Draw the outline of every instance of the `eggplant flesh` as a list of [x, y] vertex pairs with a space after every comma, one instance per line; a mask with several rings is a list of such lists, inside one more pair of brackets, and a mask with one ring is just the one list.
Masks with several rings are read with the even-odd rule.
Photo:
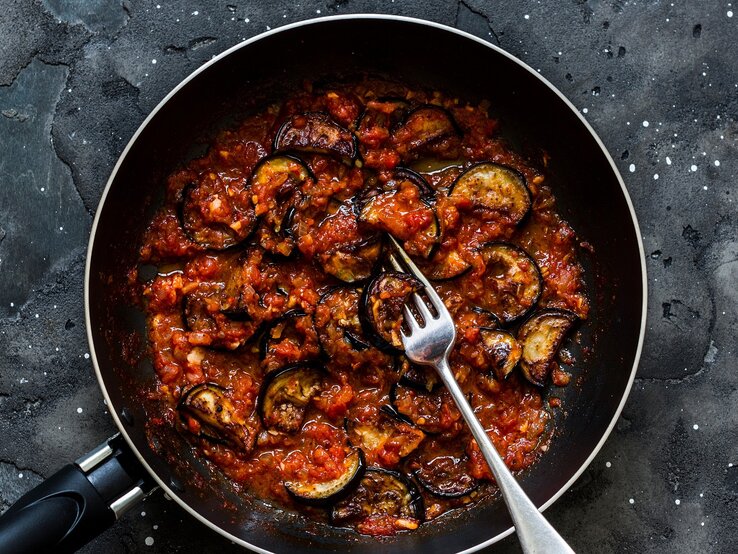
[[395, 529], [415, 529], [424, 518], [424, 509], [422, 497], [414, 483], [398, 472], [377, 468], [368, 468], [354, 493], [337, 503], [331, 511], [331, 522], [337, 526], [354, 525], [360, 527], [361, 522], [374, 517], [386, 517], [393, 518]]
[[309, 113], [294, 115], [282, 124], [274, 140], [274, 150], [278, 152], [291, 150], [313, 152], [337, 156], [344, 161], [353, 161], [357, 156], [357, 151], [356, 139], [352, 133], [338, 124], [327, 114], [320, 112], [309, 112]]
[[346, 283], [355, 283], [367, 279], [373, 271], [380, 257], [382, 250], [382, 241], [378, 238], [373, 238], [368, 240], [339, 247], [319, 260], [321, 266], [325, 272]]
[[[420, 390], [415, 387], [409, 387], [397, 382], [390, 389], [390, 402], [395, 410], [410, 421], [417, 427], [428, 434], [434, 435], [443, 433], [452, 436], [461, 431], [461, 415], [455, 407], [449, 397], [444, 399], [444, 389], [440, 387], [437, 391]], [[442, 421], [441, 416], [444, 411], [451, 411], [456, 415], [456, 419], [452, 421]]]
[[[259, 355], [265, 370], [269, 372], [289, 364], [306, 361], [315, 358], [320, 354], [317, 334], [314, 327], [312, 318], [300, 310], [292, 310], [283, 315], [270, 323], [261, 336], [259, 347]], [[280, 353], [282, 360], [276, 355], [277, 345], [286, 342], [291, 343], [292, 349], [283, 348]]]
[[543, 282], [540, 271], [536, 263], [525, 251], [511, 244], [495, 242], [483, 245], [480, 250], [485, 266], [483, 280], [484, 290], [477, 289], [470, 293], [470, 300], [479, 307], [492, 313], [504, 324], [509, 324], [527, 314], [537, 304], [543, 289]]
[[289, 227], [294, 207], [293, 203], [295, 195], [302, 185], [309, 180], [316, 179], [305, 163], [297, 157], [282, 154], [265, 157], [256, 166], [251, 177], [251, 189], [256, 200], [254, 204], [256, 215], [261, 217], [261, 225], [258, 238], [262, 247], [272, 252], [286, 256], [292, 255], [295, 245]]
[[259, 411], [265, 427], [289, 433], [295, 432], [301, 428], [308, 405], [314, 396], [321, 390], [323, 382], [323, 370], [317, 366], [305, 364], [296, 364], [282, 369], [269, 375], [262, 386], [259, 401]]
[[245, 420], [237, 414], [231, 401], [227, 396], [227, 390], [214, 383], [202, 383], [191, 388], [182, 395], [177, 407], [181, 416], [193, 418], [199, 422], [199, 436], [217, 442], [225, 443], [247, 453], [253, 449], [256, 437], [256, 429], [248, 426]]
[[489, 365], [497, 378], [504, 379], [512, 372], [520, 360], [522, 355], [523, 350], [520, 344], [513, 335], [506, 331], [489, 329], [481, 329], [480, 332], [482, 347], [485, 360]]
[[359, 449], [354, 448], [343, 460], [343, 473], [337, 478], [323, 482], [297, 481], [288, 481], [283, 484], [290, 496], [299, 502], [310, 505], [325, 505], [346, 495], [357, 484], [364, 474], [366, 465], [363, 452]]
[[414, 475], [420, 485], [434, 495], [445, 498], [458, 498], [468, 495], [478, 488], [479, 482], [467, 472], [465, 460], [452, 456], [447, 455], [420, 462], [420, 467], [415, 471]]
[[523, 376], [531, 383], [538, 386], [544, 386], [553, 366], [554, 361], [563, 340], [578, 319], [574, 313], [565, 310], [553, 309], [547, 309], [537, 312], [521, 325], [516, 336], [522, 347], [522, 355], [520, 361], [520, 366]]
[[390, 406], [384, 405], [380, 410], [377, 417], [368, 422], [359, 421], [352, 418], [346, 420], [345, 427], [351, 444], [362, 449], [368, 457], [371, 464], [382, 463], [387, 463], [387, 459], [381, 459], [385, 445], [390, 441], [395, 445], [399, 445], [397, 452], [398, 458], [404, 458], [416, 450], [425, 437], [424, 433], [410, 424]]
[[440, 237], [440, 226], [437, 215], [432, 203], [434, 192], [420, 175], [408, 169], [397, 169], [391, 180], [387, 183], [389, 190], [373, 191], [361, 202], [361, 208], [358, 217], [359, 222], [378, 231], [386, 231], [402, 242], [405, 249], [410, 255], [428, 259], [434, 252]]
[[463, 207], [465, 203], [470, 207], [489, 211], [507, 216], [514, 224], [521, 221], [531, 208], [531, 196], [525, 181], [524, 176], [513, 168], [491, 162], [484, 162], [473, 166], [459, 176], [449, 190], [449, 196], [457, 201], [457, 205]]
[[197, 291], [184, 295], [182, 309], [185, 328], [189, 331], [207, 335], [211, 342], [206, 346], [228, 350], [234, 350], [241, 347], [256, 333], [257, 327], [247, 310], [230, 302], [223, 302], [219, 294], [206, 291]]
[[435, 281], [445, 281], [460, 277], [469, 271], [472, 267], [470, 263], [464, 259], [460, 252], [454, 248], [443, 245], [441, 245], [430, 259], [426, 261], [422, 260], [417, 261], [419, 267], [425, 276], [429, 279]]
[[242, 178], [230, 179], [216, 173], [209, 173], [200, 178], [199, 183], [193, 183], [184, 188], [179, 212], [182, 228], [189, 239], [206, 248], [213, 250], [224, 250], [245, 241], [257, 227], [258, 219], [251, 201], [249, 188]]
[[361, 297], [361, 293], [359, 289], [348, 287], [336, 287], [323, 295], [319, 301], [313, 317], [321, 346], [330, 359], [341, 358], [347, 347], [356, 352], [363, 351], [370, 347], [368, 340], [364, 337], [359, 318], [359, 305]]
[[364, 330], [376, 346], [387, 351], [396, 352], [401, 351], [403, 347], [400, 331], [404, 320], [403, 306], [412, 293], [417, 292], [422, 289], [422, 283], [411, 275], [397, 272], [381, 272], [375, 276], [365, 288], [361, 309], [361, 319]]
[[459, 135], [458, 127], [452, 115], [445, 109], [439, 106], [431, 105], [422, 105], [409, 112], [402, 123], [393, 133], [393, 138], [398, 147], [403, 146], [409, 151], [415, 151], [450, 136]]

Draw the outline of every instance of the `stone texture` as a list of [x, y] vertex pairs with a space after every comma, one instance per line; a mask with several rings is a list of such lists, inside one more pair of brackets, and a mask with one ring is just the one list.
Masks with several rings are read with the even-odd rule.
[[[735, 200], [738, 165], [738, 64], [732, 51], [738, 31], [738, 7], [722, 1], [681, 3], [586, 0], [555, 2], [479, 0], [287, 2], [283, 1], [153, 2], [121, 0], [5, 0], [0, 25], [0, 344], [0, 511], [67, 460], [74, 459], [114, 432], [87, 358], [82, 305], [84, 254], [92, 216], [112, 165], [143, 118], [176, 83], [215, 54], [266, 29], [312, 17], [340, 13], [379, 12], [416, 16], [455, 26], [503, 47], [541, 72], [584, 112], [619, 164], [641, 222], [649, 273], [649, 318], [645, 348], [635, 387], [613, 434], [585, 474], [546, 514], [577, 550], [591, 552], [738, 552], [738, 377], [735, 372], [738, 308], [738, 217]], [[198, 524], [158, 494], [86, 548], [86, 552], [242, 551]], [[507, 538], [494, 551], [519, 552], [514, 538]]]

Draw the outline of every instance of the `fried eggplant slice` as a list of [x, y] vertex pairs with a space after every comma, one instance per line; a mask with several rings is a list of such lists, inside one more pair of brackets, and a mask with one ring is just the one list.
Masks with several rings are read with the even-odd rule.
[[443, 498], [458, 498], [468, 495], [478, 488], [479, 484], [477, 480], [467, 472], [466, 458], [448, 454], [436, 456], [427, 454], [416, 462], [419, 467], [415, 470], [414, 475], [420, 485], [434, 495]]
[[574, 325], [578, 318], [574, 313], [565, 310], [555, 309], [545, 309], [535, 313], [519, 327], [517, 338], [522, 346], [522, 355], [520, 361], [520, 366], [523, 376], [531, 383], [538, 386], [544, 386], [551, 371], [560, 346], [564, 338]]
[[504, 324], [509, 324], [527, 314], [537, 304], [543, 289], [543, 280], [539, 269], [534, 260], [524, 251], [516, 246], [505, 243], [495, 242], [483, 245], [479, 251], [485, 263], [484, 273], [481, 279], [471, 280], [475, 284], [470, 287], [466, 279], [462, 277], [462, 288], [469, 301], [481, 308], [492, 313]]
[[422, 283], [411, 275], [397, 272], [380, 272], [367, 285], [364, 291], [361, 306], [360, 317], [364, 331], [377, 347], [389, 352], [400, 352], [403, 348], [400, 330], [404, 320], [403, 306], [411, 294], [422, 289]]
[[294, 115], [284, 122], [277, 133], [274, 142], [274, 152], [293, 151], [313, 152], [335, 156], [346, 162], [352, 162], [357, 156], [358, 151], [354, 135], [348, 130], [342, 127], [327, 114], [320, 112], [310, 112], [302, 114]]
[[473, 209], [491, 212], [493, 215], [500, 214], [508, 218], [512, 223], [517, 224], [522, 220], [531, 208], [532, 201], [524, 176], [513, 168], [491, 162], [482, 162], [471, 167], [458, 177], [449, 190], [449, 196], [455, 200], [455, 204], [460, 210]]
[[345, 420], [345, 427], [350, 443], [364, 451], [370, 465], [394, 466], [398, 464], [400, 460], [415, 451], [425, 437], [425, 433], [412, 425], [403, 417], [398, 414], [391, 406], [385, 405], [380, 408], [374, 417], [350, 417]]
[[392, 535], [398, 531], [416, 529], [424, 518], [424, 509], [422, 497], [414, 483], [405, 476], [397, 472], [379, 468], [368, 468], [354, 493], [337, 503], [330, 512], [332, 525], [353, 527], [361, 533], [373, 535]]
[[295, 247], [294, 239], [289, 232], [290, 215], [294, 209], [294, 197], [297, 190], [308, 180], [316, 179], [304, 161], [294, 156], [280, 154], [263, 158], [254, 169], [251, 178], [251, 189], [256, 215], [261, 217], [261, 223], [257, 236], [260, 245], [268, 251], [290, 257]]
[[292, 310], [271, 322], [264, 331], [259, 342], [259, 354], [262, 361], [262, 366], [267, 373], [284, 366], [317, 358], [320, 352], [317, 334], [313, 324], [312, 317], [299, 310]]
[[[257, 431], [254, 426], [249, 426], [246, 420], [239, 415], [227, 394], [226, 389], [214, 383], [201, 383], [190, 388], [182, 396], [177, 407], [180, 415], [187, 425], [188, 429], [199, 436], [215, 442], [225, 443], [244, 453], [249, 453], [254, 447]], [[197, 421], [194, 425], [192, 420]]]
[[434, 391], [421, 390], [398, 383], [390, 387], [390, 401], [394, 409], [420, 429], [431, 435], [442, 434], [454, 437], [462, 428], [461, 415], [446, 389], [440, 388]]
[[342, 463], [342, 472], [338, 477], [325, 481], [314, 481], [307, 474], [303, 480], [294, 480], [285, 482], [284, 485], [289, 495], [299, 502], [309, 505], [324, 506], [341, 498], [351, 491], [358, 483], [364, 474], [366, 464], [363, 452], [355, 447], [344, 459]]
[[401, 168], [394, 171], [391, 179], [379, 190], [369, 190], [361, 202], [361, 208], [358, 215], [359, 222], [378, 231], [386, 231], [400, 241], [407, 252], [414, 257], [430, 258], [438, 244], [440, 236], [440, 225], [433, 205], [434, 193], [423, 177], [409, 169]]
[[322, 388], [324, 375], [322, 367], [312, 364], [297, 364], [269, 374], [262, 386], [258, 403], [260, 416], [265, 427], [289, 433], [299, 430], [304, 420], [306, 408], [312, 399]]

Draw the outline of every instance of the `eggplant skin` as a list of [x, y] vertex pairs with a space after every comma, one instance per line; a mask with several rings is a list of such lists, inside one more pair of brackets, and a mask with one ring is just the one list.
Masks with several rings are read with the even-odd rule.
[[[486, 285], [483, 290], [474, 290], [476, 298], [471, 298], [472, 302], [482, 309], [490, 312], [506, 325], [518, 320], [530, 312], [538, 302], [543, 291], [543, 280], [540, 270], [532, 257], [522, 249], [512, 244], [501, 242], [490, 242], [481, 246], [480, 250], [486, 266], [483, 281]], [[488, 286], [491, 281], [495, 286]]]
[[301, 428], [305, 415], [306, 408], [312, 399], [322, 389], [323, 373], [323, 368], [317, 364], [298, 363], [269, 374], [262, 385], [258, 400], [258, 412], [265, 427], [292, 434]]
[[414, 472], [414, 476], [420, 485], [434, 495], [443, 498], [457, 498], [469, 495], [478, 488], [479, 482], [465, 471], [466, 463], [452, 456], [440, 456], [425, 463], [421, 463], [419, 468]]
[[310, 112], [303, 114], [294, 115], [282, 124], [275, 137], [273, 148], [277, 152], [294, 150], [327, 154], [336, 156], [345, 161], [354, 161], [357, 157], [358, 151], [356, 138], [351, 132], [332, 120], [328, 114], [320, 112]]
[[376, 467], [367, 469], [353, 494], [334, 505], [330, 515], [331, 524], [338, 526], [355, 525], [360, 526], [361, 522], [372, 517], [383, 516], [395, 518], [395, 528], [400, 529], [414, 529], [425, 519], [425, 513], [423, 499], [416, 485], [406, 476], [398, 472]]
[[396, 272], [380, 272], [368, 283], [363, 292], [360, 308], [360, 319], [365, 333], [374, 344], [380, 349], [390, 353], [397, 353], [402, 351], [402, 343], [400, 331], [404, 316], [403, 311], [403, 306], [410, 295], [422, 289], [422, 283], [412, 276], [408, 274]]
[[319, 260], [322, 269], [327, 273], [346, 283], [357, 283], [365, 280], [370, 277], [382, 253], [383, 245], [381, 238], [372, 238], [365, 241], [339, 248]]
[[364, 475], [366, 467], [364, 452], [359, 448], [355, 448], [344, 459], [344, 473], [336, 479], [321, 483], [308, 483], [296, 481], [284, 482], [285, 488], [291, 497], [302, 504], [317, 506], [324, 506], [343, 498], [353, 490]]
[[182, 396], [177, 406], [178, 410], [184, 421], [188, 417], [196, 419], [200, 424], [199, 436], [215, 442], [224, 443], [247, 453], [253, 449], [256, 437], [256, 429], [249, 427], [244, 420], [237, 415], [233, 405], [227, 395], [227, 389], [214, 383], [201, 383], [190, 388]]
[[524, 176], [513, 168], [491, 162], [483, 162], [472, 166], [459, 176], [448, 191], [449, 196], [459, 201], [461, 205], [468, 203], [469, 207], [481, 209], [503, 214], [516, 224], [523, 220], [531, 208], [532, 202], [531, 195]]
[[544, 309], [535, 313], [526, 321], [522, 324], [517, 333], [517, 338], [522, 347], [522, 354], [519, 365], [523, 376], [531, 383], [540, 387], [544, 386], [551, 371], [553, 363], [563, 340], [579, 318], [574, 313], [559, 309]]

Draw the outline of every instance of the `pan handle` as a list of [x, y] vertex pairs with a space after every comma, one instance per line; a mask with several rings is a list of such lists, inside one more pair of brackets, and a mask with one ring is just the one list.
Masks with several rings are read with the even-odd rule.
[[18, 554], [45, 552], [74, 552], [109, 527], [128, 510], [136, 505], [155, 488], [145, 471], [121, 436], [117, 434], [74, 463], [67, 465], [23, 496], [0, 517], [0, 544], [3, 552]]

